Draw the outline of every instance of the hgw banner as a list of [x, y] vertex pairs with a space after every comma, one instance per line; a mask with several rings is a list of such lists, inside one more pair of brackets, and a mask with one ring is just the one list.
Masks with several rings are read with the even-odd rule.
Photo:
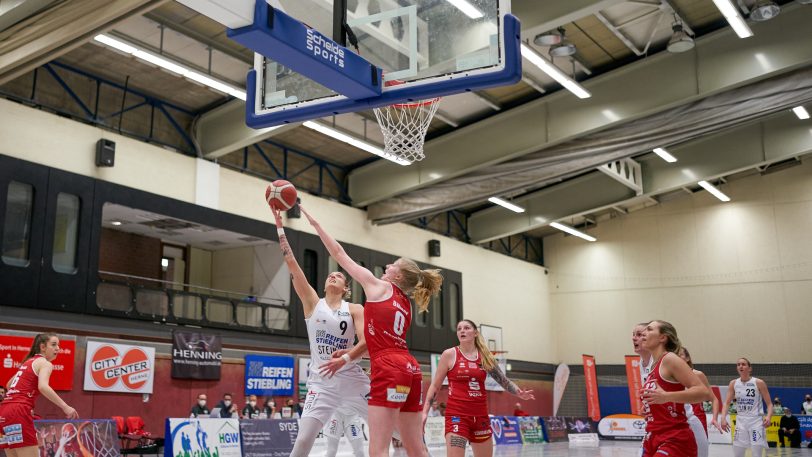
[[294, 392], [294, 356], [273, 356], [245, 355], [245, 395], [270, 396], [292, 396]]
[[203, 419], [191, 418], [167, 418], [166, 423], [164, 457], [241, 457], [241, 450], [240, 427], [237, 419], [219, 419], [207, 418]]
[[177, 330], [173, 330], [172, 365], [171, 378], [188, 379], [219, 380], [221, 376], [222, 352], [222, 341], [220, 335], [207, 334]]
[[84, 390], [89, 391], [121, 392], [130, 393], [152, 393], [155, 367], [155, 349], [151, 347], [134, 346], [102, 342], [88, 341], [87, 348], [84, 381]]
[[[14, 376], [28, 353], [33, 343], [34, 336], [20, 336], [0, 335], [0, 357], [2, 357], [2, 364], [0, 364], [0, 385], [5, 386], [10, 378]], [[71, 390], [73, 386], [73, 378], [76, 340], [60, 338], [60, 352], [53, 362], [53, 370], [50, 380], [50, 385], [54, 390], [65, 391]]]
[[584, 354], [582, 355], [585, 378], [588, 410], [590, 418], [596, 422], [597, 422], [601, 419], [597, 380], [596, 373], [595, 360], [594, 356]]

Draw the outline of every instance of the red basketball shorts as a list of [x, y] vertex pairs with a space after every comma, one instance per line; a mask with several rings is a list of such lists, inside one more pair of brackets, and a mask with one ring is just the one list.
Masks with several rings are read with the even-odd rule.
[[13, 403], [9, 404], [0, 404], [0, 434], [3, 438], [0, 442], [0, 449], [13, 449], [38, 445], [36, 431], [34, 425], [30, 406], [18, 403]]
[[369, 405], [398, 409], [403, 412], [417, 412], [422, 410], [422, 375], [418, 362], [407, 352], [385, 352], [371, 361], [371, 380]]
[[489, 416], [463, 416], [445, 415], [445, 435], [452, 434], [466, 438], [470, 443], [479, 443], [487, 441], [491, 438], [492, 434], [491, 424]]
[[643, 457], [697, 457], [697, 447], [695, 437], [686, 423], [686, 427], [673, 430], [661, 431], [653, 433], [647, 433], [643, 443]]

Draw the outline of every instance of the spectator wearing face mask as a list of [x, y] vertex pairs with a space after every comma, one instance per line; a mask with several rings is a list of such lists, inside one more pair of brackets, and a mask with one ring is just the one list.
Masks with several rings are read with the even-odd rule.
[[242, 413], [243, 418], [248, 419], [253, 419], [258, 418], [261, 409], [257, 407], [257, 395], [250, 395], [248, 399], [247, 405], [243, 408]]
[[782, 416], [784, 413], [784, 408], [779, 397], [775, 397], [773, 401], [774, 408], [773, 410], [773, 414], [777, 416]]
[[202, 393], [197, 396], [197, 402], [191, 409], [191, 417], [198, 417], [201, 415], [209, 415], [210, 411], [206, 405], [207, 401], [207, 395]]
[[221, 401], [217, 404], [216, 408], [220, 408], [219, 417], [222, 418], [236, 418], [238, 412], [236, 406], [232, 401], [232, 395], [229, 393], [225, 393]]
[[805, 397], [803, 404], [802, 402], [801, 414], [808, 415], [812, 415], [812, 395], [807, 394]]
[[794, 416], [792, 414], [789, 408], [784, 408], [782, 417], [781, 418], [778, 433], [780, 446], [785, 448], [784, 437], [786, 437], [790, 442], [790, 448], [801, 448], [801, 436], [799, 420]]
[[272, 418], [277, 418], [276, 415], [278, 414], [275, 402], [273, 398], [268, 397], [266, 401], [264, 412], [267, 418], [271, 419]]

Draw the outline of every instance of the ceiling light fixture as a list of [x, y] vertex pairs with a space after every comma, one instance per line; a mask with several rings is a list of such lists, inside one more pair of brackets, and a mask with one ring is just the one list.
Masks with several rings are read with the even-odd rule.
[[231, 85], [194, 70], [188, 68], [181, 64], [177, 63], [148, 51], [143, 50], [118, 39], [105, 35], [98, 35], [93, 38], [96, 41], [142, 60], [176, 74], [215, 90], [232, 96], [242, 100], [246, 100], [246, 91]]
[[578, 97], [582, 99], [591, 97], [591, 93], [584, 88], [577, 82], [558, 68], [554, 64], [531, 48], [527, 44], [521, 43], [521, 52], [522, 56], [543, 71], [561, 85]]
[[673, 163], [677, 161], [677, 159], [663, 148], [659, 147], [653, 149], [653, 152], [664, 160], [669, 163]]
[[559, 44], [562, 40], [562, 36], [558, 30], [554, 30], [539, 34], [535, 36], [533, 42], [538, 46], [551, 46]]
[[804, 120], [810, 119], [810, 115], [807, 111], [803, 106], [799, 106], [792, 109], [793, 112], [799, 119]]
[[781, 9], [779, 5], [773, 1], [769, 0], [758, 0], [752, 8], [749, 18], [757, 22], [761, 22], [770, 20], [776, 17], [780, 13]]
[[111, 225], [115, 226], [119, 226], [122, 225], [122, 222], [118, 221], [111, 221]]
[[672, 53], [679, 53], [688, 51], [694, 48], [695, 43], [693, 38], [685, 32], [683, 24], [680, 22], [675, 22], [672, 26], [672, 36], [667, 45], [667, 50]]
[[483, 13], [466, 0], [447, 0], [448, 2], [461, 11], [471, 19], [478, 19], [483, 17]]
[[698, 182], [698, 184], [718, 199], [724, 202], [728, 202], [732, 199], [708, 182], [703, 180]]
[[594, 242], [597, 240], [596, 238], [586, 234], [571, 227], [557, 222], [554, 222], [549, 225], [557, 229], [590, 242]]
[[747, 38], [753, 36], [753, 33], [742, 17], [738, 9], [734, 4], [732, 0], [713, 0], [714, 3], [719, 10], [739, 37], [740, 38]]
[[514, 212], [519, 213], [524, 213], [525, 209], [521, 207], [498, 197], [491, 197], [487, 200], [492, 203], [496, 204]]
[[318, 122], [312, 121], [305, 121], [302, 125], [308, 128], [360, 149], [401, 165], [406, 166], [411, 163], [387, 153], [379, 147], [373, 145], [337, 130], [326, 126]]
[[560, 35], [560, 41], [552, 46], [549, 51], [550, 55], [554, 57], [560, 57], [571, 56], [575, 54], [577, 50], [575, 45], [570, 42], [566, 37], [565, 33], [565, 29], [563, 27], [559, 27], [558, 32]]

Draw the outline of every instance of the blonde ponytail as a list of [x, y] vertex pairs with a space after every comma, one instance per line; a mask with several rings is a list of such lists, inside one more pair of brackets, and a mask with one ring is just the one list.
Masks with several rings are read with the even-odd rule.
[[402, 278], [397, 285], [406, 293], [410, 294], [416, 305], [419, 313], [427, 311], [431, 298], [440, 292], [443, 279], [439, 269], [435, 269], [421, 270], [415, 262], [409, 259], [401, 258], [398, 261]]
[[477, 337], [475, 339], [475, 345], [481, 356], [482, 360], [482, 364], [485, 371], [490, 371], [496, 367], [497, 365], [495, 358], [489, 349], [485, 344], [483, 339], [481, 335], [477, 333]]

